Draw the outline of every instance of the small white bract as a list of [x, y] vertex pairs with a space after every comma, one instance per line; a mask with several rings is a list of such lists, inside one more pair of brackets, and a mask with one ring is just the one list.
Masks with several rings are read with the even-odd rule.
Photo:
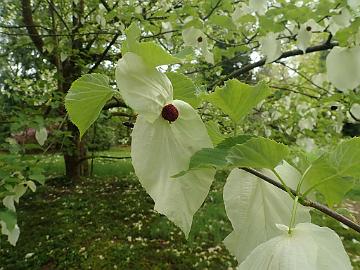
[[[178, 178], [171, 178], [175, 174], [188, 169], [191, 156], [202, 148], [213, 147], [204, 124], [195, 110], [186, 102], [179, 100], [173, 100], [173, 89], [169, 79], [155, 68], [146, 65], [142, 58], [136, 54], [128, 52], [118, 62], [115, 74], [118, 87], [125, 102], [139, 114], [136, 121], [132, 135], [131, 157], [135, 172], [143, 186], [155, 202], [155, 210], [165, 215], [178, 226], [182, 229], [187, 237], [191, 227], [193, 216], [202, 204], [207, 195], [215, 173], [215, 169], [203, 169], [190, 172]], [[171, 103], [176, 108], [178, 115], [173, 122], [164, 119], [162, 115], [163, 108]]]

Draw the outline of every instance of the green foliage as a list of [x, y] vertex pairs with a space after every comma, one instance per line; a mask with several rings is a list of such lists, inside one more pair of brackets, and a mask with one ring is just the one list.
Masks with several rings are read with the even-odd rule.
[[109, 79], [107, 76], [100, 74], [88, 74], [73, 82], [73, 83], [65, 99], [65, 105], [71, 121], [77, 126], [80, 132], [80, 137], [82, 137], [87, 130], [96, 120], [105, 104], [114, 94], [114, 90], [109, 85]]
[[198, 107], [200, 101], [197, 95], [196, 96], [197, 91], [196, 87], [192, 81], [189, 78], [182, 74], [174, 72], [167, 72], [166, 74], [167, 76], [170, 80], [172, 84], [174, 93], [174, 99], [179, 99], [184, 101], [188, 103], [194, 107], [194, 108]]
[[244, 167], [263, 168], [274, 169], [282, 160], [286, 158], [289, 153], [289, 149], [285, 145], [281, 144], [269, 139], [258, 137], [260, 138], [253, 138], [247, 141], [242, 144], [234, 146], [230, 151], [228, 157], [227, 157], [232, 166]]
[[360, 138], [353, 138], [338, 145], [334, 150], [324, 154], [311, 164], [303, 177], [303, 184], [309, 189], [306, 193], [315, 188], [321, 192], [325, 196], [327, 203], [331, 206], [340, 202], [348, 191], [353, 187], [354, 181], [359, 179], [360, 175], [360, 161], [359, 157], [360, 153]]
[[221, 109], [225, 113], [236, 123], [240, 122], [250, 111], [254, 107], [271, 93], [270, 88], [264, 83], [260, 83], [256, 86], [252, 86], [242, 83], [235, 79], [226, 82], [224, 87], [217, 87], [214, 93], [208, 95], [203, 98]]
[[146, 64], [152, 67], [171, 64], [180, 63], [181, 60], [173, 56], [167, 52], [159, 45], [153, 42], [139, 42], [137, 41], [140, 36], [140, 30], [138, 26], [133, 22], [126, 31], [127, 39], [124, 43], [122, 52], [124, 53], [128, 52], [132, 52], [137, 54], [143, 58]]

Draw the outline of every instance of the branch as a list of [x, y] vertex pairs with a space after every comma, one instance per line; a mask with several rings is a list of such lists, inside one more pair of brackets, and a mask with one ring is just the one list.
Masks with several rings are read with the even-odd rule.
[[[258, 67], [265, 65], [266, 61], [266, 58], [264, 58], [260, 60], [251, 64], [246, 65], [243, 67], [239, 69], [232, 72], [223, 78], [220, 79], [214, 83], [209, 86], [208, 89], [212, 89], [213, 87], [222, 83], [227, 80], [235, 77], [250, 71], [255, 68]], [[307, 48], [305, 53], [309, 53], [327, 50], [334, 48], [332, 47], [338, 46], [338, 42], [327, 42], [322, 44]], [[277, 60], [278, 62], [278, 60], [290, 57], [304, 54], [303, 50], [298, 49], [294, 49], [296, 50], [287, 51], [281, 54], [281, 55]]]
[[96, 158], [111, 159], [129, 159], [132, 157], [118, 157], [106, 156], [100, 155], [98, 156], [87, 156], [82, 158], [77, 161], [78, 163], [78, 164], [86, 160]]
[[28, 35], [37, 49], [41, 54], [45, 54], [44, 50], [43, 49], [44, 44], [36, 28], [37, 28], [33, 20], [31, 7], [30, 0], [21, 0], [22, 12], [23, 20], [27, 30], [28, 34]]
[[59, 13], [56, 8], [54, 4], [51, 0], [47, 0], [48, 3], [57, 16], [58, 16], [62, 23], [69, 32], [70, 32], [70, 30], [63, 18]]
[[273, 85], [268, 85], [272, 88], [276, 89], [283, 90], [295, 93], [306, 96], [310, 98], [316, 99], [318, 100], [321, 98], [318, 96], [316, 96], [302, 92], [297, 91], [292, 89], [290, 89], [286, 87], [279, 86]]
[[[352, 221], [346, 217], [342, 215], [341, 215], [327, 207], [317, 202], [312, 201], [301, 197], [301, 194], [298, 194], [295, 190], [291, 189], [290, 188], [291, 193], [295, 196], [299, 196], [300, 200], [299, 201], [302, 205], [307, 207], [311, 207], [320, 211], [325, 214], [346, 225], [359, 233], [360, 233], [360, 225]], [[259, 172], [253, 169], [249, 168], [240, 168], [243, 170], [258, 177], [265, 181], [282, 190], [286, 192], [286, 190], [284, 186], [280, 183], [271, 178], [266, 176]]]
[[100, 57], [94, 65], [90, 69], [87, 73], [92, 73], [100, 64], [103, 61], [107, 54], [110, 49], [120, 35], [120, 32], [119, 32], [115, 34], [113, 38], [104, 51], [101, 55]]
[[215, 6], [211, 9], [208, 15], [207, 15], [203, 18], [201, 19], [204, 21], [209, 18], [220, 4], [222, 0], [218, 0], [218, 1]]
[[115, 108], [119, 107], [128, 108], [128, 106], [122, 101], [118, 99], [115, 99], [114, 97], [114, 99], [110, 101], [106, 104], [105, 105], [103, 108], [103, 110], [112, 109], [110, 108]]
[[105, 0], [100, 0], [100, 1], [107, 11], [108, 12], [112, 11], [111, 10], [111, 9]]

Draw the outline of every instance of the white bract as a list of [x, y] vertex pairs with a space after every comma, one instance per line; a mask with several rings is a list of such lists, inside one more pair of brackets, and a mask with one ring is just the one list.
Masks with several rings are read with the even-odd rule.
[[172, 36], [172, 32], [169, 31], [172, 31], [173, 30], [171, 22], [162, 22], [161, 25], [162, 25], [162, 29], [164, 32], [168, 32], [169, 33], [164, 34], [165, 38], [169, 40]]
[[5, 222], [1, 221], [0, 220], [1, 229], [1, 233], [8, 236], [8, 240], [11, 245], [15, 246], [20, 234], [20, 230], [17, 224], [15, 224], [15, 227], [11, 230], [8, 229]]
[[206, 36], [201, 30], [193, 27], [191, 27], [184, 30], [183, 29], [182, 35], [184, 42], [185, 46], [196, 47], [194, 48], [199, 48], [201, 52], [205, 59], [205, 61], [209, 63], [214, 64], [214, 59], [213, 55], [208, 49], [207, 37]]
[[304, 53], [306, 50], [310, 45], [311, 43], [312, 32], [319, 32], [323, 30], [323, 27], [321, 26], [312, 19], [310, 19], [305, 23], [300, 26], [297, 37], [297, 44], [300, 50], [301, 49]]
[[352, 48], [338, 47], [334, 47], [331, 51], [327, 57], [326, 62], [328, 80], [337, 88], [342, 91], [351, 90], [360, 85], [360, 47], [358, 46]]
[[278, 229], [282, 230], [281, 235], [274, 238], [260, 245], [255, 249], [251, 253], [246, 259], [238, 268], [238, 270], [257, 270], [261, 269], [278, 270], [292, 270], [296, 269], [307, 270], [351, 270], [352, 268], [349, 258], [346, 253], [339, 237], [335, 232], [328, 228], [309, 223], [302, 223], [293, 228], [291, 234], [288, 233], [288, 227], [284, 225], [278, 225]]
[[334, 35], [335, 35], [337, 31], [338, 31], [349, 26], [350, 26], [352, 17], [348, 9], [347, 8], [344, 8], [340, 9], [338, 14], [333, 16], [329, 19], [327, 23], [328, 23], [329, 29], [333, 36]]
[[266, 12], [268, 7], [267, 8], [268, 1], [266, 0], [249, 0], [249, 7], [255, 12], [260, 15], [265, 15]]
[[[173, 91], [171, 83], [167, 77], [155, 68], [147, 66], [139, 55], [128, 52], [118, 62], [115, 75], [118, 87], [125, 102], [139, 114], [136, 121], [132, 135], [131, 157], [135, 172], [143, 186], [155, 202], [155, 210], [165, 215], [178, 226], [182, 229], [187, 237], [191, 227], [193, 215], [200, 207], [207, 195], [215, 173], [215, 169], [207, 169], [195, 170], [177, 178], [171, 178], [175, 174], [188, 169], [190, 158], [196, 151], [206, 147], [213, 147], [202, 120], [190, 105], [180, 100], [173, 100]], [[171, 123], [163, 118], [162, 113], [163, 108], [170, 104], [178, 110], [178, 118]]]
[[350, 114], [351, 112], [352, 116], [358, 120], [360, 120], [360, 104], [356, 103], [352, 105], [350, 109]]
[[[247, 172], [235, 168], [228, 177], [224, 189], [224, 200], [226, 212], [232, 224], [233, 232], [228, 235], [224, 242], [226, 246], [236, 257], [240, 264], [256, 246], [280, 234], [279, 230], [275, 227], [277, 223], [283, 223], [288, 224], [291, 218], [291, 214], [293, 202], [289, 195], [268, 183]], [[301, 176], [299, 172], [285, 161], [284, 163], [274, 168], [277, 172], [284, 180], [289, 187], [295, 188]], [[296, 222], [310, 222], [310, 218], [309, 209], [299, 205], [296, 217]], [[262, 173], [274, 179], [278, 178], [269, 170], [263, 170]]]
[[277, 36], [275, 33], [271, 32], [264, 37], [260, 39], [261, 49], [262, 53], [266, 56], [266, 63], [270, 63], [276, 60], [280, 57], [281, 53], [281, 44], [280, 40], [277, 40]]
[[239, 19], [245, 15], [246, 15], [252, 12], [252, 10], [244, 3], [239, 3], [232, 14], [232, 16], [231, 16], [234, 23], [237, 24]]
[[348, 5], [353, 9], [357, 9], [360, 5], [360, 0], [347, 0]]

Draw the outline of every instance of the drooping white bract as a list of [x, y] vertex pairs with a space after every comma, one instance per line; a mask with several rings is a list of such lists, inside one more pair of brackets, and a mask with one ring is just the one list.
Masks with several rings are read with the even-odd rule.
[[204, 57], [206, 62], [213, 64], [214, 64], [214, 57], [212, 53], [208, 50], [208, 44], [206, 35], [199, 29], [192, 27], [183, 30], [182, 35], [184, 42], [185, 46], [196, 47], [194, 48], [199, 48], [201, 52]]
[[15, 227], [11, 230], [8, 229], [5, 222], [1, 221], [0, 220], [1, 232], [1, 233], [8, 236], [8, 240], [11, 245], [15, 246], [20, 234], [20, 230], [17, 224], [15, 224]]
[[270, 63], [276, 60], [280, 57], [281, 53], [281, 44], [280, 40], [277, 40], [277, 36], [275, 33], [271, 32], [264, 37], [260, 39], [261, 49], [262, 53], [266, 56], [266, 63]]
[[[215, 173], [214, 169], [204, 169], [192, 171], [178, 178], [172, 178], [172, 176], [188, 168], [190, 157], [201, 148], [212, 147], [211, 141], [207, 133], [205, 126], [196, 112], [189, 104], [179, 100], [173, 100], [173, 91], [171, 83], [166, 76], [153, 67], [146, 66], [142, 58], [135, 54], [128, 52], [118, 62], [115, 75], [118, 87], [125, 102], [139, 114], [133, 129], [131, 155], [135, 172], [143, 186], [155, 202], [155, 210], [165, 215], [178, 226], [182, 229], [187, 237], [190, 230], [193, 216], [206, 198]], [[162, 117], [162, 109], [169, 104], [175, 106], [178, 112], [178, 118], [171, 123]]]
[[337, 31], [338, 31], [349, 26], [350, 26], [352, 17], [348, 9], [347, 8], [343, 8], [341, 9], [340, 9], [338, 14], [337, 15], [333, 15], [330, 19], [326, 21], [329, 29], [332, 35], [335, 35]]
[[[228, 177], [224, 189], [224, 202], [227, 215], [232, 224], [233, 232], [228, 235], [224, 242], [226, 246], [236, 257], [239, 263], [245, 259], [256, 246], [280, 234], [279, 230], [275, 227], [277, 223], [283, 223], [288, 224], [291, 218], [291, 214], [293, 202], [289, 195], [268, 183], [247, 172], [234, 168]], [[295, 188], [302, 175], [288, 163], [285, 162], [275, 168], [277, 172], [284, 180], [289, 187]], [[297, 212], [296, 223], [311, 221], [309, 209], [300, 205]], [[262, 173], [274, 179], [278, 178], [269, 170], [263, 170]]]
[[297, 45], [303, 52], [307, 51], [305, 50], [310, 46], [311, 42], [312, 33], [314, 32], [318, 32], [323, 30], [323, 27], [321, 26], [312, 19], [309, 20], [300, 26], [297, 37]]
[[267, 8], [268, 1], [266, 0], [249, 0], [249, 6], [252, 10], [260, 15], [265, 15], [266, 12], [268, 7]]
[[293, 270], [298, 269], [305, 270], [351, 270], [352, 268], [349, 258], [346, 253], [339, 237], [335, 232], [328, 228], [309, 223], [299, 223], [292, 231], [290, 235], [288, 232], [288, 227], [284, 225], [278, 225], [278, 229], [282, 230], [282, 234], [260, 245], [255, 249], [251, 253], [246, 259], [238, 268], [238, 270], [257, 270], [261, 269], [276, 270]]
[[337, 88], [342, 91], [351, 90], [360, 85], [360, 46], [350, 48], [340, 47], [334, 47], [328, 55], [326, 59], [327, 76], [329, 81]]

